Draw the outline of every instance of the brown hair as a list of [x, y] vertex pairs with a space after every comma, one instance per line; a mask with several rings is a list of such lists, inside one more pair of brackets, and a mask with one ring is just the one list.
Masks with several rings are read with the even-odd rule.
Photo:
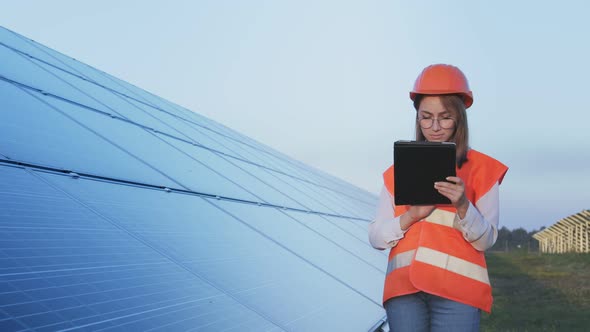
[[[467, 160], [467, 152], [469, 147], [468, 130], [468, 125], [465, 104], [461, 96], [454, 94], [447, 94], [443, 95], [434, 95], [439, 97], [445, 109], [451, 113], [456, 122], [455, 130], [450, 140], [456, 144], [456, 159], [459, 169]], [[418, 114], [416, 112], [416, 141], [424, 141], [427, 139], [424, 136], [417, 120]], [[414, 101], [414, 107], [417, 112], [421, 102], [425, 95], [417, 95]]]

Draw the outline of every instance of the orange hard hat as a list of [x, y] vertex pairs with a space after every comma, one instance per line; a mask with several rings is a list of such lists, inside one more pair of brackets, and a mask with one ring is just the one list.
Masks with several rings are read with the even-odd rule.
[[435, 64], [427, 67], [423, 70], [416, 80], [413, 89], [410, 93], [410, 99], [414, 101], [418, 94], [430, 95], [449, 94], [457, 94], [462, 96], [466, 108], [469, 108], [473, 103], [473, 95], [468, 83], [467, 79], [461, 70], [455, 66], [444, 64]]

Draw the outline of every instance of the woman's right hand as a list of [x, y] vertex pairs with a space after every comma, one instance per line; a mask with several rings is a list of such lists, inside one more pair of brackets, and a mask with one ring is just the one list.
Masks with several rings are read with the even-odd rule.
[[400, 223], [401, 229], [404, 230], [408, 229], [412, 224], [421, 220], [425, 218], [432, 213], [435, 208], [435, 205], [430, 205], [418, 206], [414, 205], [409, 207], [408, 211], [401, 216]]

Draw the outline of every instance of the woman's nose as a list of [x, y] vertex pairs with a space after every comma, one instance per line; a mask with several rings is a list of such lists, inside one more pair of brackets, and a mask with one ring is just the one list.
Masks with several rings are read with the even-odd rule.
[[437, 119], [433, 121], [433, 124], [432, 129], [435, 131], [440, 131], [442, 129], [439, 123], [438, 119]]

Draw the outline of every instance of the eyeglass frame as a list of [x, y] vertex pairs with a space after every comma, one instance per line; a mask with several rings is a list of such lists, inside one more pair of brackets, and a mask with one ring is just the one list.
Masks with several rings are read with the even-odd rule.
[[[445, 117], [441, 118], [437, 117], [417, 117], [417, 121], [420, 128], [425, 129], [429, 129], [433, 127], [436, 119], [436, 121], [441, 129], [452, 129], [457, 123], [455, 118], [451, 117]], [[439, 121], [443, 120], [447, 120], [449, 119], [453, 121], [453, 125], [452, 126], [447, 128], [442, 126], [441, 122]], [[430, 126], [424, 127], [421, 123], [422, 120], [431, 120], [431, 122]]]

